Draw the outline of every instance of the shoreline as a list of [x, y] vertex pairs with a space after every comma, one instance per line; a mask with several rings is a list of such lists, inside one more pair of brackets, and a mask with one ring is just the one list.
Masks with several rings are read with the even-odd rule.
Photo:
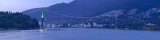
[[[138, 31], [149, 31], [156, 32], [160, 32], [160, 30], [150, 30], [138, 29], [139, 30], [135, 29], [121, 29], [109, 28], [81, 28], [84, 29], [103, 29], [116, 30], [125, 30]], [[0, 31], [4, 31], [17, 30], [39, 30], [39, 28], [35, 28], [33, 29], [0, 29]], [[57, 29], [55, 28], [47, 28], [50, 29]], [[45, 29], [47, 29], [46, 27]], [[74, 29], [76, 29], [75, 27]], [[80, 29], [79, 27], [78, 29]], [[63, 29], [63, 28], [62, 27], [62, 29]]]

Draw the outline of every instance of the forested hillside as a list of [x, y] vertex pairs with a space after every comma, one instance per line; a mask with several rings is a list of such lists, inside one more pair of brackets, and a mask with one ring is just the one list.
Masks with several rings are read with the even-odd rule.
[[31, 19], [29, 16], [22, 13], [16, 12], [17, 13], [7, 12], [0, 12], [0, 29], [32, 29], [39, 28], [39, 25], [37, 20], [35, 19]]

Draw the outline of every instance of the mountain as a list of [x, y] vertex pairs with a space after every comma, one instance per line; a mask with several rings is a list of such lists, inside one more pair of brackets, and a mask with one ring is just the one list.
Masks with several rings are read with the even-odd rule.
[[[122, 29], [126, 28], [133, 29], [150, 29], [159, 30], [160, 28], [159, 26], [160, 22], [160, 0], [75, 0], [72, 2], [67, 4], [65, 3], [61, 3], [44, 8], [44, 12], [45, 18], [55, 18], [59, 17], [58, 18], [71, 16], [78, 17], [89, 17], [98, 18], [96, 19], [89, 19], [91, 18], [87, 19], [62, 19], [58, 20], [58, 19], [49, 20], [45, 21], [49, 23], [59, 24], [62, 25], [60, 24], [65, 24], [65, 26], [63, 25], [62, 27], [67, 27], [66, 25], [70, 24], [74, 27], [79, 25], [81, 28], [83, 23], [83, 25], [90, 24], [92, 25], [103, 24], [101, 25], [100, 26], [104, 25], [103, 26], [103, 28], [114, 28], [116, 26], [116, 22], [118, 27], [118, 28], [122, 28]], [[31, 16], [33, 18], [40, 18], [41, 16], [41, 8], [37, 8], [35, 9], [27, 10], [22, 13], [24, 13]], [[37, 10], [39, 11], [34, 11]], [[99, 27], [99, 26], [95, 26], [98, 27]], [[117, 18], [116, 16], [117, 14]], [[86, 27], [85, 25], [84, 27]], [[31, 13], [28, 13], [29, 12]], [[70, 25], [69, 26], [70, 28]]]
[[[90, 17], [99, 15], [104, 13], [110, 10], [119, 9], [123, 9], [127, 10], [134, 9], [138, 9], [139, 11], [143, 11], [147, 9], [155, 8], [160, 7], [160, 0], [76, 0], [72, 2], [67, 4], [68, 3], [61, 3], [54, 5], [53, 5], [49, 7], [43, 8], [49, 10], [53, 12], [57, 12], [55, 13], [71, 16], [75, 16], [86, 17]], [[37, 8], [35, 9], [27, 10], [22, 13], [25, 13], [33, 17], [40, 17], [41, 11], [34, 12], [36, 10], [40, 9], [42, 8]], [[53, 14], [48, 17], [53, 17], [56, 15], [49, 12], [45, 12], [43, 13], [49, 14]], [[33, 12], [35, 13], [27, 13], [29, 12]], [[45, 15], [47, 16], [49, 15]]]

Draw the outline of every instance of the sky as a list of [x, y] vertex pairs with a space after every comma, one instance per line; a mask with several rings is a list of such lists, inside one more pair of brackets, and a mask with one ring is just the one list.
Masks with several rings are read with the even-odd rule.
[[21, 12], [29, 9], [36, 8], [46, 7], [59, 3], [69, 3], [73, 1], [74, 0], [0, 0], [0, 11], [8, 11], [17, 12]]

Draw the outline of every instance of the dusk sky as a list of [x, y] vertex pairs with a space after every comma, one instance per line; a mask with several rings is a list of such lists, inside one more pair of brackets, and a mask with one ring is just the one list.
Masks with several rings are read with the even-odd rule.
[[17, 12], [21, 12], [25, 10], [34, 8], [47, 7], [53, 5], [57, 3], [68, 3], [74, 1], [72, 0], [0, 0], [0, 11], [8, 11]]

